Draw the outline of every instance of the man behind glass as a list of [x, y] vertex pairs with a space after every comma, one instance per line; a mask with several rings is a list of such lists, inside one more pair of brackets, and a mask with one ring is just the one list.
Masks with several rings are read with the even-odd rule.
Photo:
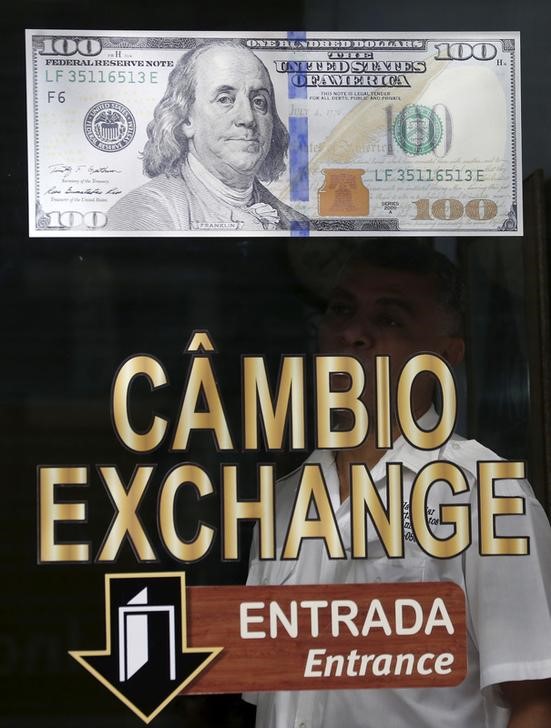
[[[248, 584], [363, 583], [409, 581], [454, 581], [467, 593], [468, 677], [458, 687], [280, 692], [244, 696], [257, 705], [258, 728], [334, 728], [339, 725], [349, 728], [538, 728], [551, 726], [551, 530], [546, 516], [526, 480], [502, 480], [495, 483], [496, 495], [524, 498], [526, 515], [497, 517], [497, 535], [530, 537], [530, 554], [525, 556], [479, 556], [477, 492], [477, 462], [499, 458], [477, 442], [454, 436], [438, 450], [418, 451], [402, 437], [394, 414], [392, 447], [381, 455], [372, 436], [353, 450], [315, 451], [306, 462], [321, 465], [348, 558], [330, 560], [320, 539], [303, 540], [297, 561], [260, 561], [256, 532], [253, 542]], [[363, 400], [374, 422], [374, 357], [391, 355], [391, 391], [395, 391], [400, 369], [411, 356], [420, 352], [435, 352], [452, 366], [459, 364], [465, 351], [462, 329], [462, 289], [455, 266], [446, 257], [414, 240], [371, 241], [342, 271], [320, 328], [321, 352], [355, 356], [365, 368], [367, 384]], [[403, 463], [404, 500], [407, 504], [416, 474], [431, 461], [452, 461], [462, 469], [470, 490], [454, 496], [446, 482], [434, 483], [426, 503], [436, 516], [430, 525], [435, 538], [450, 538], [452, 526], [439, 520], [440, 506], [470, 504], [472, 545], [458, 557], [435, 559], [420, 548], [409, 525], [405, 541], [404, 559], [388, 559], [376, 534], [370, 533], [367, 559], [350, 559], [349, 465], [365, 462], [385, 504], [387, 462]], [[431, 431], [440, 419], [433, 405], [434, 381], [429, 375], [419, 375], [413, 388], [412, 407], [420, 428]], [[276, 544], [280, 555], [300, 477], [299, 470], [280, 481], [277, 489]]]

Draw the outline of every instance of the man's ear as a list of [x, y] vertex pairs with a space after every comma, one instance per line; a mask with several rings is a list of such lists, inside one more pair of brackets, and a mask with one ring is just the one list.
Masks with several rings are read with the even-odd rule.
[[463, 360], [465, 352], [465, 342], [463, 337], [456, 336], [458, 337], [449, 337], [446, 342], [442, 355], [451, 366], [455, 366], [461, 363]]
[[182, 130], [187, 139], [192, 139], [194, 135], [194, 128], [192, 120], [188, 115], [181, 125]]

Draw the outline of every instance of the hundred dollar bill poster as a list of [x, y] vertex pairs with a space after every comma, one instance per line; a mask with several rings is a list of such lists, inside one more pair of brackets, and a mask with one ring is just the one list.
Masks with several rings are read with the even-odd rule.
[[520, 44], [519, 33], [252, 33], [132, 32], [29, 30], [27, 34], [27, 91], [29, 150], [29, 230], [31, 236], [248, 236], [463, 235], [521, 235]]
[[[5, 10], [1, 51], [4, 159], [0, 261], [2, 364], [2, 476], [0, 480], [0, 728], [349, 728], [480, 728], [550, 726], [550, 376], [548, 267], [551, 88], [546, 66], [550, 9], [546, 4], [407, 2], [389, 4], [319, 1], [143, 4], [21, 0]], [[187, 84], [174, 84], [180, 126], [165, 125], [163, 100], [183, 56], [197, 49]], [[268, 173], [267, 131], [277, 127], [287, 151]], [[184, 161], [202, 191], [203, 205], [187, 191], [172, 197], [165, 190], [183, 184]], [[197, 229], [161, 230], [161, 223], [188, 210]], [[175, 171], [145, 173], [146, 159], [176, 163]], [[308, 48], [306, 41], [349, 43], [348, 48]], [[146, 147], [160, 135], [169, 144], [149, 158]], [[234, 115], [241, 136], [233, 137], [220, 120]], [[517, 95], [521, 45], [524, 93]], [[214, 76], [214, 98], [203, 91]]]

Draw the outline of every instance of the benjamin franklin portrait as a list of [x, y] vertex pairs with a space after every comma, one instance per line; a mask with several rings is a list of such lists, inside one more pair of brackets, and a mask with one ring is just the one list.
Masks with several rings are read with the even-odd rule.
[[166, 91], [155, 110], [153, 119], [147, 127], [148, 140], [143, 151], [143, 168], [150, 181], [121, 198], [109, 211], [108, 229], [169, 231], [186, 230], [288, 230], [294, 221], [304, 223], [308, 219], [275, 197], [263, 183], [273, 182], [284, 172], [289, 139], [288, 132], [277, 112], [273, 86], [268, 70], [255, 54], [238, 41], [214, 40], [204, 42], [183, 55], [170, 74]]

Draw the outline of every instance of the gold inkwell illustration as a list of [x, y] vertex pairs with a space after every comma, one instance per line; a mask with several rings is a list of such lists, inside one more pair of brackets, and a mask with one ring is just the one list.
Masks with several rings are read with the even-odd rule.
[[322, 169], [325, 178], [324, 182], [318, 193], [319, 216], [369, 216], [369, 190], [363, 185], [362, 177], [366, 170], [362, 169], [348, 169], [339, 168], [335, 169]]

